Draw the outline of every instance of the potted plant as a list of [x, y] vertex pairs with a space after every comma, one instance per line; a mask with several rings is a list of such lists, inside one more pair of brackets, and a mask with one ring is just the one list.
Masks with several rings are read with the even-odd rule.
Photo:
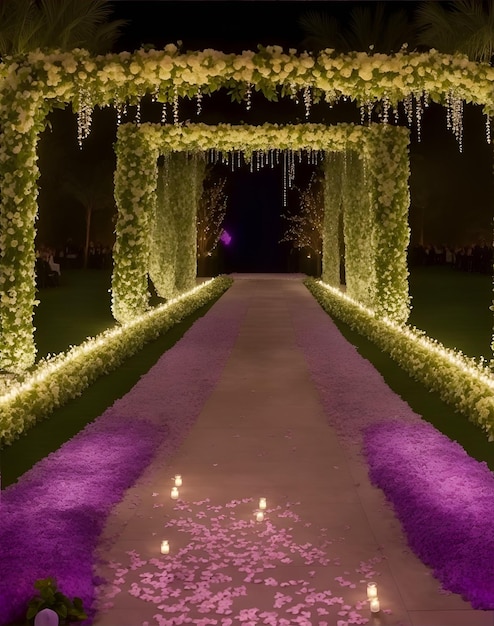
[[[57, 614], [59, 624], [68, 624], [74, 622], [79, 622], [87, 619], [87, 615], [83, 608], [82, 600], [76, 597], [72, 600], [59, 591], [57, 587], [57, 581], [53, 578], [38, 579], [34, 584], [37, 593], [29, 602], [26, 617], [30, 624], [34, 622], [33, 621], [40, 612], [49, 609]], [[46, 613], [47, 619], [46, 623], [50, 623], [47, 611]]]

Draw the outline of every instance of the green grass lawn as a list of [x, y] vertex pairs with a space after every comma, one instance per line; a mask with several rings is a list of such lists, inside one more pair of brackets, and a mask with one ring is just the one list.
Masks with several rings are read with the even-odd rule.
[[[492, 313], [489, 309], [492, 297], [492, 281], [489, 276], [456, 272], [447, 268], [434, 267], [413, 269], [410, 279], [410, 289], [413, 300], [411, 323], [448, 346], [460, 349], [467, 355], [490, 357], [490, 341], [492, 329]], [[2, 485], [8, 486], [40, 459], [56, 449], [132, 388], [167, 349], [171, 347], [195, 321], [209, 309], [211, 303], [146, 347], [117, 370], [100, 379], [81, 396], [53, 413], [50, 418], [38, 424], [19, 440], [2, 451]], [[60, 287], [42, 289], [38, 296], [40, 303], [35, 313], [36, 339], [39, 357], [65, 350], [70, 346], [79, 344], [88, 336], [94, 336], [114, 324], [110, 309], [110, 271], [91, 271], [73, 270], [63, 273]], [[336, 321], [341, 331], [357, 348], [362, 355], [373, 363], [393, 390], [406, 400], [413, 409], [451, 438], [458, 441], [475, 458], [486, 461], [494, 471], [493, 445], [488, 443], [484, 433], [441, 401], [437, 395], [426, 390], [407, 375], [387, 356], [344, 324]], [[160, 300], [152, 295], [152, 303], [157, 304]]]

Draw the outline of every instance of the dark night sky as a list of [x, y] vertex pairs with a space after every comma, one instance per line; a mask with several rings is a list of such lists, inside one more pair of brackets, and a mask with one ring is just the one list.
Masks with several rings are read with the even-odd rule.
[[[438, 106], [431, 106], [424, 116], [422, 142], [418, 143], [413, 131], [411, 144], [412, 164], [411, 190], [412, 200], [410, 219], [413, 241], [417, 241], [423, 225], [425, 241], [461, 245], [483, 238], [491, 240], [492, 216], [492, 153], [485, 141], [483, 117], [478, 107], [466, 106], [464, 152], [460, 155], [455, 140], [447, 130], [445, 110]], [[312, 10], [327, 11], [343, 19], [357, 2], [265, 1], [208, 1], [113, 0], [114, 17], [129, 20], [115, 50], [132, 50], [151, 43], [157, 48], [181, 39], [184, 49], [201, 49], [210, 47], [228, 52], [239, 52], [244, 49], [255, 49], [258, 43], [265, 45], [274, 44], [301, 49], [303, 32], [298, 23], [300, 16]], [[226, 223], [239, 233], [236, 254], [229, 251], [230, 262], [246, 271], [259, 271], [263, 262], [267, 271], [285, 271], [288, 267], [288, 245], [279, 245], [283, 224], [279, 217], [282, 212], [281, 173], [279, 169], [255, 175], [240, 172], [229, 177], [230, 200]], [[226, 94], [221, 93], [204, 100], [202, 115], [197, 118], [194, 103], [183, 102], [180, 106], [180, 121], [190, 119], [212, 124], [222, 122], [259, 124], [264, 122], [295, 123], [305, 121], [303, 106], [292, 103], [269, 103], [255, 93], [251, 112], [247, 112], [244, 105], [230, 102]], [[111, 159], [114, 136], [114, 115], [107, 111], [95, 112], [94, 132], [86, 144], [88, 152], [102, 140]], [[313, 107], [310, 122], [333, 123], [359, 120], [358, 112], [353, 105], [337, 105], [332, 111], [323, 104]], [[143, 121], [159, 121], [159, 109], [143, 108]], [[402, 7], [411, 12], [418, 3], [389, 1], [390, 8]], [[40, 205], [51, 201], [41, 185]], [[66, 133], [57, 121], [53, 126], [53, 135]], [[50, 230], [41, 211], [40, 229]], [[40, 148], [42, 173], [45, 152], [42, 141]], [[60, 113], [55, 112], [54, 119], [60, 119]], [[45, 176], [45, 189], [50, 187]]]

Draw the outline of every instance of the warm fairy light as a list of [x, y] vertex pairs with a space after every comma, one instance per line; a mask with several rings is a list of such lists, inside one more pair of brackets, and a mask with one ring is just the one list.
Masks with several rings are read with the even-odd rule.
[[176, 487], [178, 487], [182, 486], [183, 481], [182, 480], [182, 476], [178, 474], [176, 474], [174, 478], [174, 483]]
[[178, 499], [179, 495], [179, 491], [177, 487], [175, 485], [171, 490], [171, 498], [174, 499]]
[[258, 522], [262, 522], [264, 519], [264, 512], [262, 511], [258, 511], [255, 513], [256, 521]]
[[377, 598], [378, 594], [377, 593], [377, 583], [373, 582], [368, 582], [367, 585], [367, 597], [368, 599]]
[[0, 407], [15, 401], [24, 394], [35, 391], [38, 385], [44, 382], [52, 376], [83, 356], [88, 358], [92, 357], [97, 358], [97, 352], [103, 347], [123, 335], [130, 329], [147, 322], [154, 317], [160, 315], [169, 307], [192, 295], [208, 286], [215, 279], [211, 279], [174, 298], [169, 300], [164, 304], [153, 309], [121, 325], [103, 332], [95, 338], [89, 338], [82, 344], [71, 349], [66, 353], [57, 355], [53, 359], [40, 362], [37, 370], [23, 382], [9, 386], [7, 391], [0, 396]]
[[265, 497], [261, 497], [259, 500], [259, 509], [264, 510], [267, 508], [267, 501]]
[[169, 541], [165, 540], [164, 539], [161, 543], [161, 554], [169, 554], [170, 550], [170, 548]]

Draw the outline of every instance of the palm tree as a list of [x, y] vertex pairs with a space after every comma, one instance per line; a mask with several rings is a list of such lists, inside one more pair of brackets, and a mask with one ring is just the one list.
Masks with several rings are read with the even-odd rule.
[[476, 0], [457, 0], [444, 6], [439, 3], [423, 2], [417, 10], [416, 22], [419, 29], [418, 38], [419, 43], [428, 48], [433, 48], [445, 53], [451, 53], [460, 52], [466, 54], [472, 61], [490, 62], [494, 53], [494, 2], [490, 0], [483, 2]]
[[60, 49], [65, 51], [76, 48], [84, 48], [94, 53], [101, 53], [109, 50], [118, 38], [121, 28], [126, 22], [122, 20], [109, 21], [113, 9], [107, 0], [0, 0], [0, 57], [25, 53], [37, 49]]
[[379, 2], [370, 6], [357, 6], [351, 10], [349, 24], [344, 26], [334, 17], [324, 13], [310, 12], [302, 16], [299, 22], [306, 34], [303, 44], [310, 50], [317, 52], [327, 48], [333, 48], [339, 52], [360, 51], [372, 50], [385, 53], [396, 52], [406, 43], [411, 48], [415, 47], [415, 27], [404, 10], [388, 10], [389, 3]]

